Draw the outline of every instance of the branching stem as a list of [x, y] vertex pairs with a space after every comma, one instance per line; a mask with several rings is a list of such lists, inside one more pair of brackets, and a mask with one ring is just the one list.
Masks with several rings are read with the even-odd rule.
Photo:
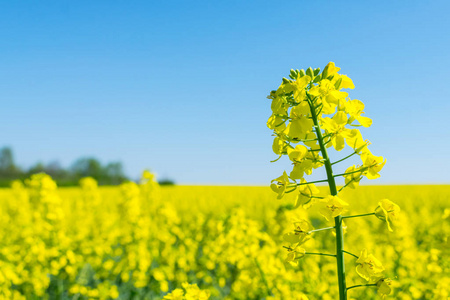
[[332, 163], [330, 164], [332, 165], [336, 164], [345, 160], [351, 157], [356, 154], [357, 154], [357, 152], [353, 152], [353, 153], [339, 160]]
[[375, 213], [368, 213], [366, 214], [355, 215], [349, 216], [343, 216], [342, 219], [352, 218], [359, 217], [363, 217], [368, 216], [375, 215]]
[[317, 180], [319, 181], [314, 181], [302, 183], [297, 183], [296, 186], [306, 185], [311, 184], [324, 182], [328, 182], [328, 180]]
[[308, 234], [315, 232], [326, 230], [335, 229], [334, 225], [333, 227], [329, 227], [317, 229], [309, 231], [308, 230]]
[[317, 253], [305, 252], [305, 255], [316, 255], [325, 256], [336, 257], [336, 255], [332, 254], [321, 253]]
[[342, 191], [342, 190], [350, 184], [355, 181], [355, 179], [351, 179], [351, 180], [338, 190], [338, 193]]
[[[339, 300], [347, 300], [347, 293], [345, 273], [344, 252], [344, 240], [342, 224], [342, 217], [338, 215], [335, 219], [336, 241], [336, 249], [337, 269], [339, 288]], [[326, 170], [327, 178], [328, 183], [331, 195], [336, 196], [338, 193], [335, 180], [335, 176], [333, 175], [332, 166], [325, 146], [330, 140], [325, 143], [323, 138], [321, 128], [320, 128], [313, 101], [308, 93], [306, 93], [307, 98], [310, 108], [310, 110], [313, 121], [316, 134], [320, 148], [320, 150], [324, 160], [324, 165]]]
[[359, 257], [356, 255], [350, 252], [344, 250], [343, 252], [352, 256], [353, 256], [358, 259]]
[[348, 290], [359, 287], [375, 286], [377, 286], [377, 284], [363, 284], [361, 285], [356, 285], [348, 287], [347, 290]]

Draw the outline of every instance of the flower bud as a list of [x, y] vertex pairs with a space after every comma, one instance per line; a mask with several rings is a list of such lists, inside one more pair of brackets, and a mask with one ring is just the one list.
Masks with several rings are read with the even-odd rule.
[[292, 69], [291, 68], [289, 77], [292, 79], [296, 79], [298, 75], [297, 71], [296, 71]]
[[314, 79], [313, 82], [316, 83], [317, 83], [322, 80], [322, 76], [321, 75], [317, 75]]
[[338, 90], [339, 90], [340, 86], [342, 82], [342, 78], [340, 78], [336, 81], [335, 85], [335, 89]]
[[314, 72], [312, 68], [310, 66], [306, 71], [306, 75], [310, 76], [312, 79], [314, 76]]

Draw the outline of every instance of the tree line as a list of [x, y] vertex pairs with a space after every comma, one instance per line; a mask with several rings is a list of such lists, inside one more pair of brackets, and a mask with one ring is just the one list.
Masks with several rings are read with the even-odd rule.
[[58, 162], [53, 162], [46, 164], [39, 162], [27, 169], [24, 169], [15, 164], [12, 148], [8, 147], [3, 147], [0, 151], [0, 186], [10, 186], [11, 181], [18, 179], [22, 180], [34, 174], [43, 172], [49, 175], [56, 181], [59, 186], [71, 186], [78, 185], [79, 179], [89, 176], [97, 180], [100, 185], [116, 185], [129, 180], [124, 172], [122, 162], [110, 162], [105, 165], [95, 158], [91, 157], [85, 157], [77, 159], [70, 167], [66, 168], [62, 167]]

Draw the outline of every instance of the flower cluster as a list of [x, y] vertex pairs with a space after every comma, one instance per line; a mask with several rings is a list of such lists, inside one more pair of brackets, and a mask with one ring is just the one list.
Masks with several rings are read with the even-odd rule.
[[[333, 147], [337, 151], [343, 150], [346, 145], [353, 149], [352, 155], [357, 154], [361, 159], [361, 165], [348, 167], [344, 175], [346, 187], [356, 188], [363, 176], [369, 179], [377, 179], [385, 163], [383, 157], [373, 155], [368, 148], [370, 142], [363, 139], [358, 127], [370, 127], [373, 121], [364, 115], [364, 104], [360, 100], [350, 99], [345, 89], [353, 89], [354, 85], [350, 77], [337, 73], [340, 69], [331, 61], [321, 73], [319, 68], [304, 70], [291, 70], [289, 79], [284, 78], [278, 89], [271, 92], [268, 98], [272, 100], [271, 108], [272, 114], [267, 122], [267, 126], [272, 129], [275, 137], [272, 148], [275, 154], [280, 156], [287, 155], [292, 163], [293, 168], [289, 175], [285, 172], [279, 177], [273, 180], [271, 186], [272, 190], [277, 193], [280, 200], [286, 192], [291, 192], [301, 185], [309, 185], [309, 191], [300, 190], [298, 204], [307, 204], [313, 199], [311, 190], [315, 190], [314, 183], [308, 183], [303, 176], [312, 174], [313, 170], [323, 166], [324, 162], [323, 152], [319, 143], [319, 139], [323, 141], [323, 146], [327, 148]], [[317, 124], [313, 121], [317, 119]]]
[[[291, 70], [289, 79], [284, 78], [278, 89], [271, 92], [268, 98], [272, 100], [271, 107], [272, 113], [266, 125], [273, 131], [274, 139], [272, 147], [274, 153], [280, 157], [287, 155], [293, 167], [289, 174], [285, 170], [281, 176], [273, 180], [270, 186], [280, 200], [287, 194], [298, 190], [294, 208], [301, 206], [308, 208], [315, 204], [323, 217], [328, 221], [334, 221], [335, 225], [326, 229], [334, 229], [337, 247], [336, 254], [308, 253], [302, 245], [310, 238], [310, 233], [324, 229], [312, 230], [306, 220], [293, 222], [295, 229], [282, 237], [289, 245], [284, 247], [288, 250], [286, 261], [292, 264], [298, 264], [298, 259], [310, 254], [333, 256], [337, 258], [338, 279], [341, 300], [347, 299], [347, 291], [344, 268], [344, 243], [343, 233], [345, 233], [343, 219], [374, 215], [387, 223], [389, 231], [392, 231], [392, 223], [398, 216], [399, 206], [387, 199], [381, 200], [373, 213], [351, 216], [343, 216], [350, 206], [348, 202], [338, 196], [339, 192], [346, 187], [355, 189], [363, 177], [376, 180], [386, 161], [383, 157], [373, 155], [369, 149], [370, 142], [363, 139], [358, 127], [370, 127], [373, 121], [364, 115], [365, 105], [360, 100], [350, 99], [346, 89], [353, 89], [354, 85], [350, 77], [337, 73], [340, 69], [331, 61], [323, 69]], [[387, 295], [389, 280], [382, 275], [385, 267], [364, 249], [359, 257], [349, 253], [358, 258], [356, 265], [356, 272], [367, 281], [375, 277], [381, 296]], [[332, 166], [349, 158], [358, 154], [362, 164], [349, 166], [344, 173], [335, 175]], [[307, 182], [305, 175], [311, 175], [314, 169], [325, 166], [327, 180]], [[339, 152], [347, 146], [351, 148], [351, 154], [332, 163], [327, 152], [331, 148]], [[319, 190], [313, 183], [328, 182], [330, 194], [321, 195]], [[337, 189], [335, 178], [341, 176], [345, 179], [345, 184], [341, 189]]]
[[187, 283], [183, 283], [182, 285], [183, 289], [178, 288], [173, 291], [165, 296], [164, 297], [163, 299], [172, 300], [205, 300], [209, 299], [210, 295], [209, 291], [202, 290], [195, 284], [191, 285]]

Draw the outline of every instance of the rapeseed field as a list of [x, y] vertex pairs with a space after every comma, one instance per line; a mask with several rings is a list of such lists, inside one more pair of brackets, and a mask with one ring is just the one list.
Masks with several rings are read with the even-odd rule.
[[[292, 299], [336, 299], [338, 295], [335, 260], [325, 256], [304, 256], [295, 267], [286, 261], [286, 251], [283, 247], [283, 234], [292, 230], [292, 219], [309, 219], [313, 228], [330, 226], [314, 207], [307, 210], [292, 207], [296, 196], [289, 194], [279, 201], [269, 187], [193, 186], [159, 187], [150, 172], [145, 172], [140, 183], [129, 182], [117, 187], [99, 187], [91, 177], [83, 179], [78, 188], [58, 188], [53, 180], [45, 174], [34, 175], [25, 182], [14, 182], [11, 189], [0, 189], [0, 299], [163, 299], [183, 299], [179, 291], [186, 289], [193, 299]], [[448, 299], [450, 282], [449, 242], [450, 228], [450, 186], [431, 185], [427, 186], [361, 186], [358, 191], [346, 190], [339, 195], [352, 205], [352, 213], [366, 213], [368, 207], [383, 198], [389, 198], [403, 208], [391, 232], [387, 234], [388, 226], [375, 217], [347, 219], [346, 247], [349, 252], [357, 253], [363, 245], [382, 261], [392, 281], [390, 299]], [[335, 244], [321, 232], [314, 232], [304, 246], [311, 252], [333, 252]], [[376, 289], [349, 289], [349, 299], [377, 299]], [[346, 259], [347, 280], [350, 285], [361, 283], [361, 278], [355, 273], [355, 263], [351, 257]], [[326, 195], [326, 186], [319, 186], [320, 191]]]

